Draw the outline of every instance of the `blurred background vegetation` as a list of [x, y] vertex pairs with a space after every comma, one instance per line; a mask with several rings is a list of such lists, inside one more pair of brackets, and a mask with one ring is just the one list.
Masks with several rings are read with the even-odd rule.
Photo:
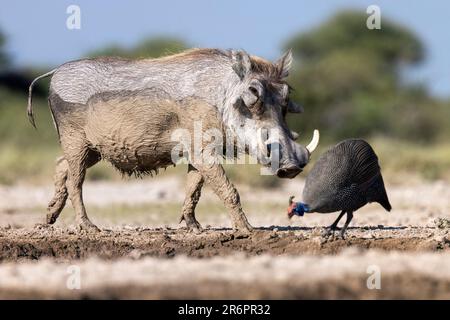
[[[292, 98], [306, 107], [303, 115], [289, 115], [288, 121], [291, 128], [301, 134], [300, 142], [306, 143], [315, 127], [321, 130], [322, 143], [313, 160], [331, 144], [348, 137], [360, 137], [368, 139], [374, 146], [379, 156], [388, 181], [402, 181], [406, 178], [434, 179], [450, 179], [450, 101], [437, 98], [429, 94], [424, 84], [408, 82], [407, 72], [426, 60], [426, 49], [420, 39], [408, 28], [383, 17], [382, 30], [369, 30], [364, 27], [368, 15], [355, 11], [343, 11], [309, 31], [295, 35], [280, 45], [280, 49], [292, 48], [295, 61], [289, 80], [294, 90]], [[25, 114], [28, 86], [33, 78], [55, 66], [38, 66], [20, 70], [8, 69], [8, 57], [2, 48], [7, 40], [0, 31], [0, 184], [12, 184], [20, 182], [37, 183], [50, 180], [53, 174], [54, 160], [60, 152], [56, 134], [47, 105], [48, 82], [42, 81], [37, 85], [34, 101], [38, 127], [36, 132], [28, 122]], [[161, 37], [144, 40], [129, 49], [116, 44], [86, 54], [87, 58], [102, 55], [114, 55], [133, 58], [154, 57], [175, 53], [188, 48], [189, 44], [180, 39]], [[229, 166], [230, 177], [235, 181], [263, 187], [275, 187], [281, 183], [279, 179], [259, 175], [259, 166]], [[119, 175], [105, 165], [91, 168], [88, 179], [119, 179]]]

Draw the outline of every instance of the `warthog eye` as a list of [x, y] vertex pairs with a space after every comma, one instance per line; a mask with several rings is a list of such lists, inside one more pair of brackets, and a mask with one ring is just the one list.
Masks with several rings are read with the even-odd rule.
[[265, 89], [262, 83], [259, 80], [253, 79], [247, 88], [242, 94], [242, 98], [249, 111], [254, 115], [261, 115], [264, 111]]
[[259, 99], [259, 94], [258, 90], [254, 87], [250, 86], [249, 89], [252, 94]]

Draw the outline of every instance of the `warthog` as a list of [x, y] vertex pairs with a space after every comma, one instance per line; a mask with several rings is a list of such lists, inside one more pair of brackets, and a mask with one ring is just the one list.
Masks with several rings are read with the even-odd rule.
[[[249, 56], [245, 51], [224, 51], [212, 49], [194, 49], [178, 54], [156, 59], [128, 60], [113, 58], [84, 59], [67, 63], [35, 79], [30, 85], [27, 115], [34, 126], [34, 121], [31, 98], [33, 85], [38, 79], [52, 75], [50, 86], [49, 103], [64, 155], [57, 160], [55, 194], [48, 207], [47, 224], [55, 223], [69, 195], [75, 211], [77, 223], [80, 229], [97, 230], [87, 216], [82, 197], [82, 187], [86, 170], [102, 159], [106, 159], [123, 172], [141, 174], [148, 173], [173, 164], [172, 151], [176, 143], [170, 138], [175, 129], [183, 128], [192, 132], [194, 121], [202, 121], [203, 127], [231, 131], [238, 137], [257, 144], [255, 156], [260, 164], [269, 151], [267, 143], [272, 137], [257, 135], [258, 130], [274, 129], [278, 134], [279, 166], [274, 173], [283, 178], [294, 178], [308, 162], [310, 154], [317, 144], [317, 136], [307, 148], [293, 142], [298, 135], [288, 129], [285, 119], [286, 112], [300, 113], [303, 109], [289, 100], [289, 86], [284, 80], [288, 74], [292, 59], [290, 51], [274, 63], [255, 56]], [[204, 182], [208, 183], [224, 203], [230, 213], [233, 228], [244, 231], [252, 230], [241, 207], [238, 192], [227, 178], [220, 163], [198, 163], [189, 158], [186, 196], [182, 210], [182, 218], [189, 229], [199, 232], [201, 228], [195, 217], [195, 209]]]

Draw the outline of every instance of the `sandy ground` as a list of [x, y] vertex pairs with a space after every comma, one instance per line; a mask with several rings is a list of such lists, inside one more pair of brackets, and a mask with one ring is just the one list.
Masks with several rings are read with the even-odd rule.
[[[119, 182], [98, 182], [84, 183], [84, 198], [90, 218], [98, 224], [111, 227], [120, 224], [132, 224], [134, 217], [133, 207], [147, 207], [146, 216], [137, 219], [138, 224], [153, 227], [164, 225], [174, 228], [178, 226], [178, 220], [169, 215], [179, 213], [184, 196], [183, 180], [177, 177], [162, 178], [152, 178]], [[450, 217], [450, 183], [441, 181], [426, 183], [417, 183], [397, 185], [386, 185], [393, 211], [387, 214], [382, 207], [376, 204], [369, 204], [356, 213], [351, 225], [418, 226], [432, 226], [435, 217]], [[286, 225], [310, 227], [328, 225], [333, 222], [338, 214], [311, 214], [301, 218], [287, 219], [285, 214], [289, 195], [294, 195], [300, 201], [304, 181], [301, 179], [286, 180], [279, 188], [271, 190], [260, 190], [245, 186], [237, 186], [241, 196], [242, 203], [251, 223], [256, 226]], [[53, 193], [53, 186], [49, 184], [45, 186], [0, 186], [0, 226], [30, 227], [43, 221], [47, 204]], [[211, 205], [218, 214], [199, 214], [199, 221], [204, 225], [220, 227], [230, 227], [229, 219], [223, 206], [209, 188], [205, 188], [199, 203], [199, 212], [207, 204], [206, 211], [211, 211]], [[96, 215], [96, 210], [104, 211], [117, 206], [132, 208], [111, 223], [111, 215]], [[66, 226], [74, 223], [69, 201], [58, 225]], [[170, 205], [173, 212], [160, 212], [159, 208], [165, 205]]]
[[[284, 182], [281, 188], [273, 190], [258, 190], [243, 186], [238, 186], [247, 216], [256, 229], [252, 234], [242, 234], [231, 231], [228, 217], [222, 205], [208, 189], [203, 193], [198, 210], [198, 219], [206, 229], [200, 236], [190, 233], [178, 223], [179, 212], [184, 195], [182, 179], [170, 177], [125, 182], [87, 183], [84, 192], [89, 216], [103, 230], [99, 233], [78, 233], [73, 224], [73, 214], [70, 204], [54, 227], [39, 226], [45, 216], [45, 207], [53, 191], [51, 186], [26, 186], [0, 187], [0, 298], [277, 298], [450, 298], [450, 227], [441, 222], [450, 217], [450, 184], [446, 182], [416, 183], [401, 185], [386, 185], [393, 208], [392, 213], [386, 213], [379, 205], [371, 204], [356, 213], [345, 240], [335, 238], [325, 239], [321, 236], [324, 227], [332, 223], [337, 214], [324, 215], [314, 214], [290, 220], [286, 218], [287, 198], [292, 194], [300, 198], [303, 182], [300, 178]], [[380, 271], [381, 289], [369, 289], [367, 283], [371, 268]], [[81, 290], [67, 288], [73, 268], [80, 271]]]

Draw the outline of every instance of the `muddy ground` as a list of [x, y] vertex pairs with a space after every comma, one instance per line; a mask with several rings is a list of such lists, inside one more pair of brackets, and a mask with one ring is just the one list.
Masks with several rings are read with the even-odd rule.
[[[0, 298], [227, 298], [291, 298], [450, 298], [450, 238], [449, 213], [450, 185], [445, 182], [387, 185], [394, 210], [387, 215], [380, 206], [372, 204], [357, 212], [345, 239], [321, 237], [324, 227], [332, 223], [336, 215], [312, 215], [288, 220], [285, 213], [287, 198], [290, 194], [301, 195], [302, 181], [285, 183], [281, 188], [269, 191], [243, 187], [239, 188], [247, 215], [256, 229], [249, 235], [230, 230], [228, 215], [211, 192], [206, 191], [200, 203], [197, 217], [206, 230], [200, 234], [193, 234], [177, 223], [183, 194], [181, 180], [171, 178], [160, 181], [153, 180], [125, 183], [88, 183], [85, 190], [88, 212], [91, 218], [103, 230], [98, 233], [78, 232], [73, 223], [73, 211], [68, 207], [54, 226], [48, 227], [40, 224], [45, 216], [45, 202], [51, 195], [51, 188], [36, 186], [0, 187]], [[372, 288], [368, 282], [373, 271], [378, 269], [380, 277], [380, 288]], [[70, 287], [73, 268], [79, 271], [80, 289]]]
[[448, 230], [429, 227], [354, 227], [349, 229], [346, 237], [343, 241], [336, 232], [335, 237], [326, 238], [322, 237], [323, 228], [277, 227], [259, 228], [248, 234], [236, 232], [229, 229], [211, 228], [200, 234], [189, 233], [185, 228], [172, 229], [168, 228], [127, 228], [105, 229], [97, 233], [78, 232], [75, 228], [64, 229], [60, 228], [39, 226], [32, 229], [0, 229], [0, 261], [37, 260], [44, 258], [53, 258], [59, 260], [84, 259], [94, 256], [104, 259], [115, 259], [123, 257], [146, 257], [169, 258], [180, 255], [198, 258], [208, 258], [216, 256], [226, 256], [239, 253], [249, 256], [266, 254], [275, 256], [286, 255], [290, 256], [305, 255], [335, 255], [347, 248], [354, 248], [367, 250], [376, 249], [386, 251], [392, 250], [414, 252], [450, 252], [450, 234]]

